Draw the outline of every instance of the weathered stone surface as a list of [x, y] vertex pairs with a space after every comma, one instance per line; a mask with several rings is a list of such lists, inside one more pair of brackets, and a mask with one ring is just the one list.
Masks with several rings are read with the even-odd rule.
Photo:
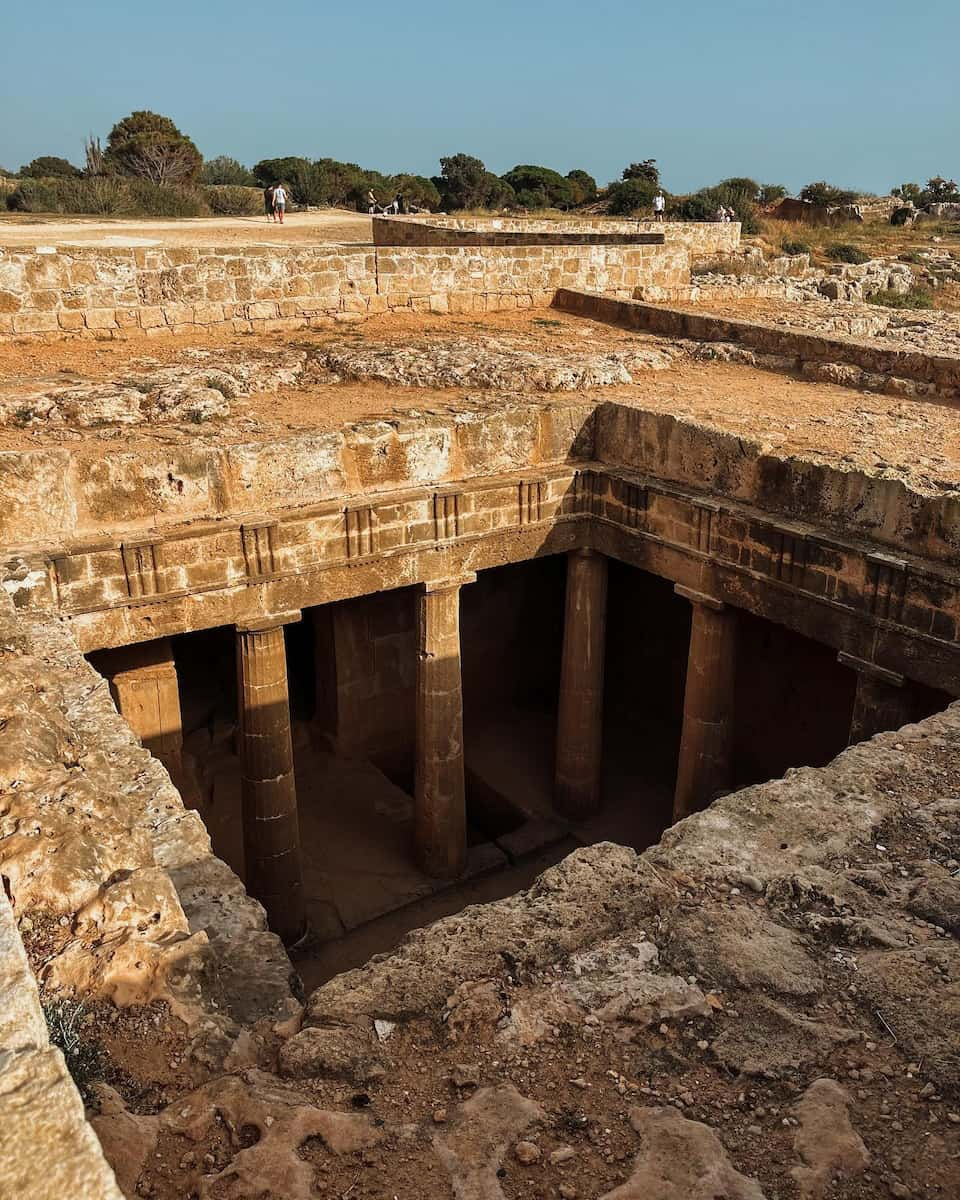
[[870, 1160], [863, 1142], [852, 1126], [849, 1113], [850, 1095], [832, 1079], [822, 1078], [810, 1084], [796, 1107], [799, 1126], [795, 1140], [795, 1149], [804, 1163], [791, 1171], [804, 1200], [822, 1200], [834, 1183], [861, 1173], [866, 1169]]
[[534, 1125], [544, 1119], [544, 1113], [538, 1104], [525, 1098], [511, 1085], [481, 1089], [460, 1107], [448, 1132], [436, 1135], [434, 1141], [435, 1151], [450, 1175], [454, 1194], [458, 1200], [502, 1200], [504, 1193], [496, 1177], [510, 1144]]
[[634, 1108], [630, 1115], [631, 1123], [643, 1141], [630, 1181], [603, 1196], [602, 1200], [646, 1200], [654, 1196], [669, 1200], [762, 1200], [763, 1194], [757, 1182], [735, 1171], [719, 1138], [707, 1125], [686, 1119], [675, 1108]]
[[317, 1077], [338, 1078], [363, 1083], [376, 1068], [373, 1043], [369, 1030], [350, 1026], [306, 1027], [282, 1046], [279, 1056], [279, 1068], [281, 1076], [294, 1079]]

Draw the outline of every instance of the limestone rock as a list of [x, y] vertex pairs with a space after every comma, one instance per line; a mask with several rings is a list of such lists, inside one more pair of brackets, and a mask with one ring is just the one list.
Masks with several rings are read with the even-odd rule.
[[636, 1159], [633, 1173], [627, 1182], [603, 1196], [602, 1200], [703, 1200], [764, 1200], [763, 1192], [756, 1181], [736, 1171], [718, 1137], [708, 1126], [685, 1118], [674, 1108], [634, 1108], [629, 1120], [641, 1138], [641, 1148]]
[[544, 1113], [536, 1103], [524, 1097], [510, 1084], [492, 1088], [482, 1088], [459, 1108], [454, 1120], [445, 1132], [434, 1135], [434, 1147], [439, 1158], [449, 1173], [457, 1200], [503, 1200], [504, 1194], [500, 1186], [497, 1175], [509, 1145], [544, 1117]]
[[804, 1165], [792, 1168], [791, 1174], [797, 1183], [803, 1200], [822, 1200], [834, 1181], [858, 1174], [867, 1168], [869, 1158], [864, 1143], [851, 1124], [849, 1114], [850, 1095], [839, 1085], [829, 1078], [821, 1078], [810, 1084], [796, 1107], [799, 1126], [795, 1139], [795, 1148]]
[[313, 1077], [340, 1078], [360, 1083], [367, 1079], [374, 1068], [373, 1046], [369, 1034], [364, 1030], [351, 1026], [311, 1026], [303, 1029], [282, 1046], [279, 1056], [279, 1072], [286, 1078], [303, 1079]]
[[160, 1117], [155, 1115], [141, 1115], [128, 1112], [118, 1092], [107, 1084], [100, 1084], [97, 1088], [100, 1112], [91, 1117], [91, 1124], [99, 1140], [105, 1156], [115, 1173], [121, 1190], [128, 1197], [135, 1197], [137, 1181], [150, 1154], [154, 1152], [160, 1132]]

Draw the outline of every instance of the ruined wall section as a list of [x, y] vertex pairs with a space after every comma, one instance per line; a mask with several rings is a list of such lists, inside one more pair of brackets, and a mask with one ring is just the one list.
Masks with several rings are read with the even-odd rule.
[[827, 335], [807, 330], [641, 302], [634, 300], [560, 289], [553, 304], [564, 311], [666, 337], [680, 337], [706, 343], [736, 344], [750, 353], [745, 360], [759, 367], [800, 374], [809, 379], [912, 397], [929, 396], [960, 403], [960, 356], [932, 353], [841, 334]]
[[681, 246], [689, 251], [694, 261], [733, 252], [740, 247], [741, 223], [693, 222], [658, 222], [640, 220], [564, 217], [561, 222], [520, 217], [498, 217], [486, 218], [439, 216], [430, 216], [373, 217], [374, 244], [386, 246], [420, 246], [461, 245], [468, 239], [494, 239], [499, 235], [534, 237], [540, 235], [560, 242], [567, 237], [571, 246], [581, 238], [604, 237], [608, 238], [662, 237], [669, 247]]
[[33, 336], [52, 339], [67, 336], [131, 337], [225, 326], [236, 332], [259, 332], [343, 323], [394, 310], [442, 313], [482, 312], [548, 305], [559, 287], [581, 288], [628, 297], [640, 286], [675, 288], [689, 283], [689, 255], [683, 245], [599, 245], [575, 246], [551, 245], [475, 247], [261, 246], [214, 248], [138, 248], [48, 247], [32, 251], [0, 250], [0, 337]]

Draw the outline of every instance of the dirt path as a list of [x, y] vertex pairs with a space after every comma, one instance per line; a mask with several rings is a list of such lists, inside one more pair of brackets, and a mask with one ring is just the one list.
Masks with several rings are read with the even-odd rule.
[[33, 248], [38, 245], [87, 245], [105, 247], [156, 245], [179, 247], [201, 245], [318, 243], [352, 243], [372, 241], [372, 225], [367, 216], [346, 210], [329, 209], [289, 214], [283, 227], [268, 221], [262, 216], [168, 219], [102, 219], [94, 217], [64, 217], [0, 213], [0, 246]]

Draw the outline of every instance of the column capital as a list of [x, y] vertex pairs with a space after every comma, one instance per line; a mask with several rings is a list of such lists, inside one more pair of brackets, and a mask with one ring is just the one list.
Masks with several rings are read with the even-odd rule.
[[450, 591], [475, 582], [477, 577], [475, 572], [464, 572], [457, 575], [439, 579], [423, 581], [421, 586], [426, 594]]
[[247, 619], [236, 622], [235, 628], [238, 633], [251, 633], [266, 632], [290, 624], [298, 623], [302, 618], [302, 612], [297, 610], [276, 614], [271, 614]]
[[878, 665], [870, 660], [855, 656], [843, 651], [839, 651], [836, 659], [842, 665], [850, 668], [860, 674], [893, 687], [903, 687], [906, 681], [903, 675]]
[[723, 612], [727, 607], [724, 602], [705, 593], [684, 586], [676, 583], [674, 587], [675, 594], [686, 599], [693, 604], [702, 606], [716, 612]]

